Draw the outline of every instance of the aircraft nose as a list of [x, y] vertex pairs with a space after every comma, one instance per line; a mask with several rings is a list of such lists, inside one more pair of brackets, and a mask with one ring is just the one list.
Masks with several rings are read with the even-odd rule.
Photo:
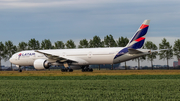
[[9, 60], [12, 64], [13, 61], [12, 56]]

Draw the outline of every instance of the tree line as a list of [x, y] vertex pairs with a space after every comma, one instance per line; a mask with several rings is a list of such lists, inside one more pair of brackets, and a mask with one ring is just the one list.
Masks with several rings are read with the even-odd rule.
[[[120, 37], [116, 40], [114, 39], [112, 35], [106, 35], [103, 40], [98, 36], [97, 35], [88, 41], [87, 39], [83, 39], [79, 41], [79, 45], [77, 47], [76, 45], [72, 39], [69, 40], [65, 43], [62, 42], [64, 41], [57, 41], [52, 44], [52, 42], [48, 39], [43, 39], [41, 43], [37, 40], [35, 38], [31, 39], [27, 42], [21, 41], [17, 46], [13, 44], [13, 42], [9, 40], [4, 43], [2, 42], [0, 42], [0, 67], [1, 65], [1, 61], [3, 58], [6, 62], [14, 53], [24, 50], [28, 50], [51, 49], [63, 49], [82, 48], [88, 48], [107, 47], [124, 47], [129, 41], [130, 40], [126, 37]], [[140, 59], [146, 59], [150, 61], [151, 61], [151, 65], [153, 68], [153, 60], [157, 58], [156, 56], [159, 55], [161, 61], [161, 59], [162, 59], [167, 61], [167, 66], [169, 65], [168, 63], [169, 59], [172, 59], [174, 54], [179, 60], [180, 56], [180, 39], [174, 41], [174, 46], [172, 47], [168, 41], [164, 38], [163, 38], [161, 43], [159, 44], [159, 49], [166, 49], [168, 50], [163, 50], [158, 53], [155, 52], [150, 54], [145, 57], [137, 58]], [[152, 41], [146, 41], [143, 47], [144, 49], [157, 50], [158, 48]], [[11, 66], [12, 68], [12, 63]]]

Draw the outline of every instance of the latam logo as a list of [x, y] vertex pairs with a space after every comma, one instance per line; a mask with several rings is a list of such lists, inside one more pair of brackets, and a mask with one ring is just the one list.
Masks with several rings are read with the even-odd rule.
[[18, 56], [21, 56], [22, 52], [21, 54], [20, 52]]
[[18, 58], [19, 56], [18, 60], [21, 56], [35, 56], [35, 53], [19, 53]]

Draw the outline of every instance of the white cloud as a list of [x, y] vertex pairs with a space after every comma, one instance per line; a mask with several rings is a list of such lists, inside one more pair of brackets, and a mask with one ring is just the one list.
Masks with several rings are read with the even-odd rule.
[[[135, 5], [141, 5], [145, 7], [143, 8], [147, 8], [150, 5], [159, 6], [159, 9], [155, 9], [157, 10], [162, 9], [160, 10], [165, 10], [158, 5], [160, 2], [161, 4], [162, 5], [168, 1], [160, 0], [145, 0], [147, 1], [141, 0], [127, 0], [129, 1], [121, 0], [1, 0], [0, 3], [0, 9], [6, 9], [19, 8], [23, 8], [40, 7], [72, 7], [84, 7], [82, 8], [91, 7], [97, 7], [105, 5], [110, 5], [119, 4], [119, 6], [123, 6], [130, 5], [132, 6], [132, 3], [135, 7], [136, 6], [136, 8], [134, 8], [134, 10], [138, 8], [140, 8], [139, 7]], [[175, 2], [179, 3], [179, 1], [175, 0], [171, 0], [171, 3]], [[130, 8], [125, 8], [128, 9]], [[119, 10], [121, 10], [120, 8]]]
[[100, 4], [111, 2], [107, 0], [96, 0], [98, 1], [94, 0], [63, 0], [59, 1], [55, 0], [47, 1], [40, 0], [32, 1], [16, 0], [2, 0], [4, 1], [0, 1], [0, 6], [1, 10], [3, 8], [23, 8], [38, 7], [55, 7], [53, 6], [59, 7], [57, 6], [62, 7], [63, 5], [63, 7], [67, 6], [71, 7], [74, 6], [78, 7], [79, 6], [87, 7], [88, 6], [97, 6], [97, 4], [98, 4], [102, 5]]

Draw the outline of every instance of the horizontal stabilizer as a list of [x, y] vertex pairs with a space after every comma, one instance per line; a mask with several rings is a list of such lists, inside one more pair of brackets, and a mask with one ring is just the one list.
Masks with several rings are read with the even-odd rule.
[[166, 51], [170, 49], [161, 49], [159, 50], [150, 50], [151, 53], [156, 52], [157, 53], [161, 51]]
[[129, 54], [137, 54], [142, 53], [144, 52], [131, 48], [128, 49]]

